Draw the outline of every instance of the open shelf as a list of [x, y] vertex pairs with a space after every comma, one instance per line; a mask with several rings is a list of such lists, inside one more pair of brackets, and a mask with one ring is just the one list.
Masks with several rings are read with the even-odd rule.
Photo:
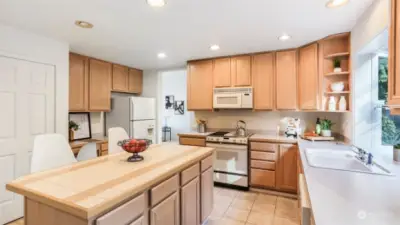
[[344, 75], [348, 75], [351, 73], [349, 71], [345, 71], [343, 72], [334, 72], [326, 74], [324, 75], [329, 77], [330, 76], [339, 76]]
[[350, 52], [342, 52], [340, 53], [330, 54], [325, 56], [326, 59], [330, 59], [338, 57], [346, 57], [350, 56]]
[[329, 94], [333, 95], [338, 94], [350, 94], [350, 91], [344, 91], [338, 92], [329, 91], [325, 92], [325, 94]]

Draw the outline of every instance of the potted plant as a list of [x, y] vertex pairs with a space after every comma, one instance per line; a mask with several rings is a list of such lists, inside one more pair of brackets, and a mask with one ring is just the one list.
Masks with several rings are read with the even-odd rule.
[[393, 134], [386, 138], [386, 144], [393, 146], [393, 160], [397, 162], [400, 162], [400, 133], [396, 134]]
[[74, 131], [77, 131], [79, 129], [79, 125], [74, 121], [70, 120], [72, 121], [69, 121], [69, 139], [70, 141], [74, 140]]
[[397, 162], [400, 162], [400, 143], [399, 143], [393, 146], [393, 160]]
[[326, 137], [331, 137], [332, 135], [331, 128], [334, 124], [331, 120], [327, 119], [325, 119], [321, 121], [321, 136]]
[[335, 73], [339, 73], [342, 72], [341, 66], [341, 62], [339, 58], [335, 58], [333, 61], [334, 71]]

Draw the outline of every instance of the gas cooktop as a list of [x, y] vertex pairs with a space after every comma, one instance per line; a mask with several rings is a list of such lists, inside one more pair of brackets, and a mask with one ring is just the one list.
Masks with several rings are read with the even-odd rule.
[[222, 131], [218, 131], [218, 132], [213, 133], [206, 137], [206, 141], [208, 142], [219, 143], [236, 144], [247, 145], [249, 136], [251, 136], [251, 134], [246, 134], [246, 136], [237, 136], [235, 131], [229, 132]]

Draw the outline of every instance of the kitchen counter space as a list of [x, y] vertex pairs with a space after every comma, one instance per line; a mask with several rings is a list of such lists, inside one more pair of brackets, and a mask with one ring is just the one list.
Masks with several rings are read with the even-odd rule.
[[182, 146], [175, 144], [163, 144], [161, 145], [153, 145], [146, 151], [140, 154], [145, 158], [142, 162], [131, 163], [126, 161], [127, 157], [132, 155], [125, 152], [106, 156], [47, 171], [33, 174], [19, 178], [6, 185], [7, 189], [39, 202], [43, 203], [81, 218], [88, 219], [97, 216], [122, 202], [164, 180], [194, 163], [212, 154], [213, 148]]
[[201, 138], [205, 138], [209, 135], [215, 132], [198, 133], [200, 132], [189, 132], [187, 133], [179, 133], [178, 136], [188, 137]]
[[393, 151], [384, 152], [380, 155], [375, 157], [378, 163], [383, 162], [393, 174], [397, 174], [394, 177], [343, 171], [323, 169], [310, 167], [307, 162], [306, 156], [304, 151], [308, 148], [316, 148], [344, 150], [350, 149], [350, 147], [332, 142], [311, 142], [303, 140], [299, 140], [299, 146], [302, 164], [309, 194], [313, 213], [316, 225], [398, 225], [400, 220], [400, 164], [394, 163], [391, 155]]
[[283, 135], [269, 134], [260, 134], [256, 133], [249, 138], [249, 141], [266, 142], [286, 143], [295, 144], [299, 141], [297, 140], [299, 139], [289, 138]]

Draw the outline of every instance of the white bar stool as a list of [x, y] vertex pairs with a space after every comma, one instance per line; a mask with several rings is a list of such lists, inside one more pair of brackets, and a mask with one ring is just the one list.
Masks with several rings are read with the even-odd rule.
[[83, 161], [95, 158], [97, 157], [97, 143], [93, 142], [92, 143], [88, 143], [83, 146], [79, 151], [78, 155], [77, 156], [77, 160], [79, 161]]
[[109, 154], [112, 154], [122, 152], [124, 151], [121, 147], [117, 145], [118, 141], [124, 140], [125, 139], [129, 139], [129, 135], [127, 133], [123, 128], [119, 127], [108, 128], [108, 150]]

